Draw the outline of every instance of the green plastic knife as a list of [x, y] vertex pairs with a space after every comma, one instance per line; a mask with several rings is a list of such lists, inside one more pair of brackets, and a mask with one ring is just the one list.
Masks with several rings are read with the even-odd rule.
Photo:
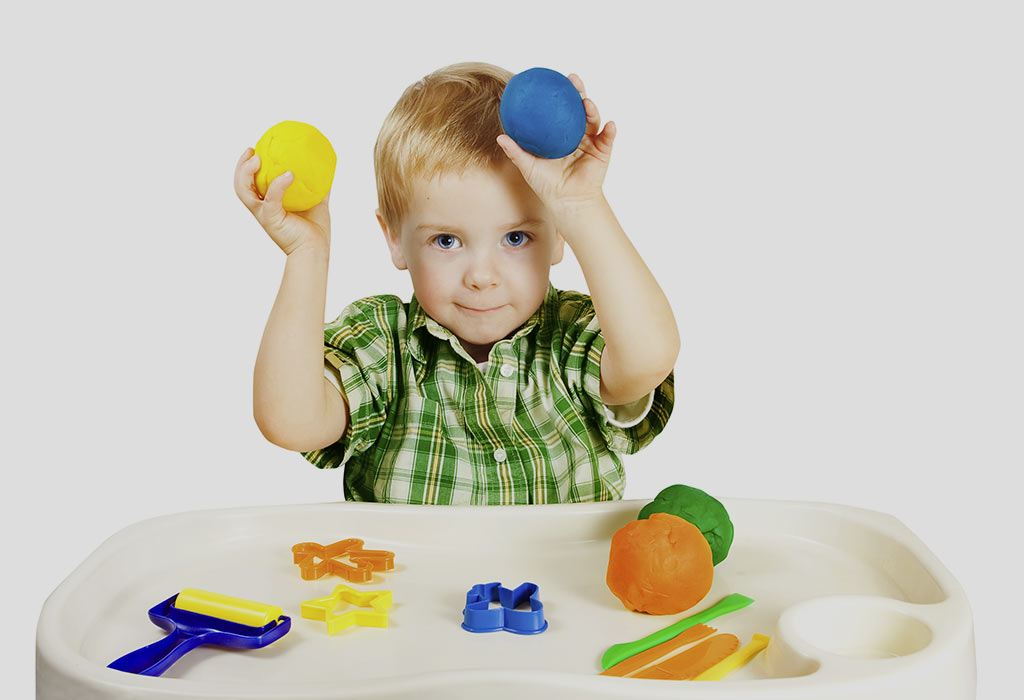
[[605, 651], [601, 659], [602, 669], [606, 670], [626, 659], [675, 637], [684, 631], [697, 624], [705, 623], [717, 617], [743, 608], [754, 602], [752, 598], [735, 593], [726, 597], [711, 607], [679, 621], [639, 640], [624, 643], [614, 644]]

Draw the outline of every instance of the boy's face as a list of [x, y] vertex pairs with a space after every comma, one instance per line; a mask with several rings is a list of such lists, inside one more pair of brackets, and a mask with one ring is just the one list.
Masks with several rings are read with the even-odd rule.
[[548, 289], [550, 267], [562, 259], [565, 241], [557, 234], [546, 209], [510, 161], [492, 169], [469, 169], [463, 175], [447, 174], [429, 181], [419, 180], [414, 184], [411, 204], [400, 231], [391, 231], [377, 213], [396, 268], [409, 270], [417, 300], [427, 314], [454, 333], [471, 356], [478, 361], [486, 360], [492, 344], [513, 334], [539, 307]]

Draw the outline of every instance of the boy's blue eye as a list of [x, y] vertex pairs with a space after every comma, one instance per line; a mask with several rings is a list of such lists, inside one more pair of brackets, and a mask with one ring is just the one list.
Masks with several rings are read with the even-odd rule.
[[452, 249], [457, 241], [456, 237], [450, 234], [440, 234], [433, 240], [443, 249]]
[[512, 247], [520, 247], [527, 241], [527, 235], [521, 231], [513, 231], [506, 234], [506, 240]]

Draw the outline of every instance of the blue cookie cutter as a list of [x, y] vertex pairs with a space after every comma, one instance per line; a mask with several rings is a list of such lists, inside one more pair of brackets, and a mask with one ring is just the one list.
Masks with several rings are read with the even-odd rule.
[[[518, 634], [538, 634], [546, 630], [548, 626], [543, 613], [543, 605], [538, 597], [539, 588], [536, 584], [525, 582], [513, 590], [503, 587], [497, 582], [474, 585], [467, 594], [462, 627], [468, 631], [476, 633], [494, 632], [503, 630]], [[528, 599], [530, 604], [530, 611], [514, 609]], [[500, 602], [501, 608], [490, 608], [490, 602]]]

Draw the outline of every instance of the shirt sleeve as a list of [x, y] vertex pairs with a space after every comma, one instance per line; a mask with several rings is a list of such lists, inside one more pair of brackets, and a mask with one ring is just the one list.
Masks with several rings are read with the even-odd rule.
[[568, 387], [583, 405], [584, 413], [595, 424], [610, 450], [623, 454], [633, 454], [645, 447], [665, 428], [674, 404], [674, 371], [648, 396], [624, 407], [617, 407], [614, 411], [603, 403], [600, 392], [600, 365], [605, 343], [590, 296], [577, 292], [562, 292], [566, 297], [559, 310], [564, 331], [562, 344], [564, 363], [564, 377]]
[[647, 396], [643, 397], [632, 403], [618, 406], [603, 405], [605, 414], [611, 424], [618, 427], [627, 428], [637, 424], [642, 421], [652, 407], [656, 391], [652, 391]]
[[340, 467], [354, 456], [368, 450], [375, 444], [387, 417], [387, 409], [395, 390], [396, 366], [396, 331], [402, 310], [398, 297], [369, 297], [352, 303], [333, 321], [325, 325], [325, 342], [324, 346], [325, 376], [336, 387], [340, 389], [348, 408], [348, 421], [344, 435], [336, 442], [319, 450], [301, 453], [305, 458], [317, 467], [326, 469]]

